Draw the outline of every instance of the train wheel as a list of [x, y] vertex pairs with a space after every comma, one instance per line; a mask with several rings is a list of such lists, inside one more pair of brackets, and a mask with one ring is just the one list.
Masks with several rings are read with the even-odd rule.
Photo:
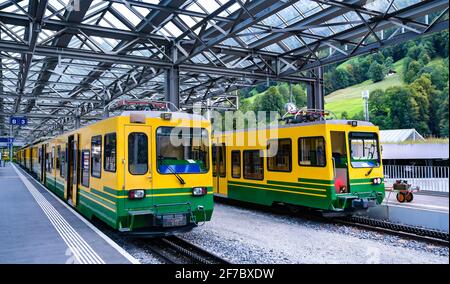
[[411, 192], [409, 192], [407, 193], [405, 199], [406, 197], [406, 202], [411, 202], [413, 199], [413, 193]]
[[405, 202], [405, 194], [401, 192], [398, 192], [396, 197], [398, 201], [398, 202], [402, 203]]

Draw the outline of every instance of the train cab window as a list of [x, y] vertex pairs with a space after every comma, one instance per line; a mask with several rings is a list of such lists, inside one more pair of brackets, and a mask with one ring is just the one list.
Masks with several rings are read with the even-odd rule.
[[148, 171], [148, 138], [146, 134], [142, 133], [135, 132], [129, 134], [128, 139], [128, 168], [130, 173], [134, 175], [145, 175]]
[[267, 165], [268, 171], [291, 172], [292, 164], [292, 146], [291, 139], [276, 139], [268, 141], [267, 151], [268, 155], [267, 160]]
[[259, 180], [263, 180], [264, 176], [264, 160], [261, 154], [261, 150], [245, 150], [244, 152], [243, 150], [244, 170], [244, 178], [247, 179]]
[[236, 150], [231, 152], [232, 170], [232, 177], [235, 178], [240, 178], [241, 176], [241, 160], [240, 151], [236, 151]]
[[89, 187], [89, 183], [90, 163], [90, 151], [88, 150], [83, 150], [81, 153], [81, 173], [80, 171], [81, 178], [80, 176], [81, 181], [81, 185], [86, 186], [84, 187]]
[[115, 172], [116, 170], [116, 133], [109, 133], [111, 134], [106, 134], [104, 137], [104, 170], [110, 172]]
[[352, 167], [357, 168], [368, 168], [379, 167], [380, 165], [378, 149], [378, 138], [376, 133], [362, 132], [349, 132], [349, 138], [351, 162]]
[[156, 143], [157, 169], [160, 174], [183, 174], [206, 173], [209, 169], [209, 139], [207, 130], [202, 128], [176, 127], [159, 127], [156, 131]]
[[102, 162], [101, 164], [102, 142], [102, 137], [100, 134], [99, 136], [95, 136], [91, 138], [91, 175], [94, 177], [100, 178], [101, 176], [101, 168]]
[[325, 142], [323, 137], [302, 137], [298, 139], [298, 144], [299, 166], [318, 166], [322, 167], [326, 165], [325, 150]]

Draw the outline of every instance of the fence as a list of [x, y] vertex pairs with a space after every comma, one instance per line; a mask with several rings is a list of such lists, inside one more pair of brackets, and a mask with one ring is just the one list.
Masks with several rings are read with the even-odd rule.
[[419, 186], [421, 191], [422, 190], [445, 192], [449, 192], [449, 166], [419, 166], [397, 165], [384, 165], [385, 182], [388, 186], [392, 185], [395, 181], [400, 179], [405, 180], [414, 186]]

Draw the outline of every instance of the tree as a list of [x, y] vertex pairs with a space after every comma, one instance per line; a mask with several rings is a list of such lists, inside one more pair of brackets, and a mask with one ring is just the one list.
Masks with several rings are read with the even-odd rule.
[[295, 103], [297, 107], [302, 107], [306, 106], [307, 102], [307, 97], [305, 88], [300, 84], [294, 84], [296, 85], [292, 85], [292, 90]]
[[414, 124], [416, 120], [417, 116], [417, 105], [412, 96], [412, 90], [408, 87], [404, 87], [396, 86], [385, 89], [385, 93], [387, 98], [387, 103], [389, 104], [391, 125], [389, 126], [393, 129], [414, 128]]
[[382, 65], [377, 62], [373, 62], [370, 66], [369, 70], [369, 74], [370, 80], [371, 78], [373, 82], [378, 82], [383, 80], [385, 76], [385, 71], [383, 65]]
[[414, 60], [408, 61], [407, 59], [406, 67], [404, 71], [405, 72], [403, 78], [406, 83], [411, 83], [416, 79], [418, 74], [420, 70], [423, 66], [418, 61]]
[[436, 63], [425, 66], [420, 70], [418, 75], [420, 76], [423, 74], [429, 74], [431, 77], [432, 84], [436, 87], [437, 90], [442, 90], [447, 86], [449, 78], [449, 73], [448, 68], [443, 64], [439, 63]]
[[347, 70], [343, 68], [338, 68], [331, 74], [331, 78], [330, 78], [332, 82], [334, 90], [345, 88], [348, 86], [349, 86], [349, 82], [348, 77], [349, 79], [349, 74]]
[[439, 125], [440, 131], [440, 136], [445, 137], [449, 137], [449, 89], [447, 86], [443, 91], [445, 98], [443, 102], [439, 111], [440, 121]]
[[[430, 97], [435, 96], [436, 92], [431, 82], [430, 75], [428, 74], [424, 74], [415, 80], [410, 86], [412, 92], [412, 96], [417, 106], [417, 114], [415, 124], [414, 122], [415, 128], [419, 133], [427, 135], [431, 133], [430, 128], [430, 123], [432, 129], [434, 129], [434, 125], [438, 122], [430, 122], [430, 115], [432, 115], [434, 121], [435, 112], [430, 109]], [[430, 111], [433, 111], [431, 114]]]
[[382, 129], [389, 129], [391, 124], [390, 119], [390, 114], [388, 102], [388, 98], [383, 90], [377, 89], [370, 93], [369, 100], [369, 118], [371, 122], [378, 126]]
[[264, 111], [268, 112], [273, 111], [278, 111], [280, 114], [284, 112], [284, 106], [285, 102], [280, 94], [278, 90], [275, 86], [271, 86], [263, 95], [257, 97], [254, 102], [254, 106], [253, 107], [255, 111]]
[[349, 116], [347, 112], [345, 111], [344, 110], [341, 114], [341, 119], [348, 120], [349, 118]]

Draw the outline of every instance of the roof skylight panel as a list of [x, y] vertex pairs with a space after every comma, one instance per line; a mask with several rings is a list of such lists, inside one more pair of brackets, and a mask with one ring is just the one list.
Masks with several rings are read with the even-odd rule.
[[220, 8], [220, 5], [214, 0], [197, 0], [197, 4], [201, 7], [206, 10], [208, 14], [210, 14], [219, 8]]
[[106, 11], [104, 18], [102, 18], [112, 26], [110, 27], [112, 27], [124, 30], [130, 30], [127, 26], [118, 19], [112, 14], [108, 11], [107, 13]]
[[194, 2], [195, 3], [193, 3], [186, 8], [186, 10], [200, 13], [204, 14], [207, 12], [201, 8]]
[[118, 3], [113, 3], [112, 6], [112, 8], [118, 11], [123, 17], [125, 19], [132, 23], [135, 27], [136, 26], [141, 22], [140, 13], [138, 17], [133, 11], [132, 12], [129, 8], [122, 4]]
[[278, 53], [284, 53], [284, 50], [276, 43], [275, 43], [271, 45], [266, 47], [265, 50]]
[[280, 18], [289, 25], [289, 24], [293, 23], [299, 19], [301, 19], [301, 15], [300, 14], [295, 7], [291, 6], [288, 7], [277, 13]]
[[191, 28], [192, 27], [198, 22], [201, 20], [201, 19], [197, 17], [193, 17], [185, 15], [178, 15], [178, 16], [187, 26]]
[[329, 36], [333, 33], [332, 32], [328, 27], [318, 27], [316, 28], [311, 28], [310, 30], [313, 34], [322, 36], [327, 37], [325, 36]]
[[70, 0], [49, 0], [47, 4], [56, 10], [59, 10], [67, 8], [69, 6]]
[[301, 0], [294, 4], [301, 14], [306, 17], [318, 12], [322, 10], [322, 9], [316, 2], [309, 0]]
[[286, 26], [279, 16], [278, 16], [275, 14], [267, 18], [262, 21], [263, 24], [274, 27], [284, 27]]
[[302, 46], [302, 44], [297, 37], [298, 36], [291, 36], [283, 40], [283, 42], [290, 50], [298, 48]]
[[178, 37], [183, 33], [172, 21], [168, 21], [163, 27], [164, 30], [165, 28], [167, 32], [173, 37]]
[[150, 12], [150, 9], [149, 9], [142, 7], [132, 6], [136, 11], [137, 12], [138, 12], [141, 17], [142, 15], [142, 18], [146, 17]]

